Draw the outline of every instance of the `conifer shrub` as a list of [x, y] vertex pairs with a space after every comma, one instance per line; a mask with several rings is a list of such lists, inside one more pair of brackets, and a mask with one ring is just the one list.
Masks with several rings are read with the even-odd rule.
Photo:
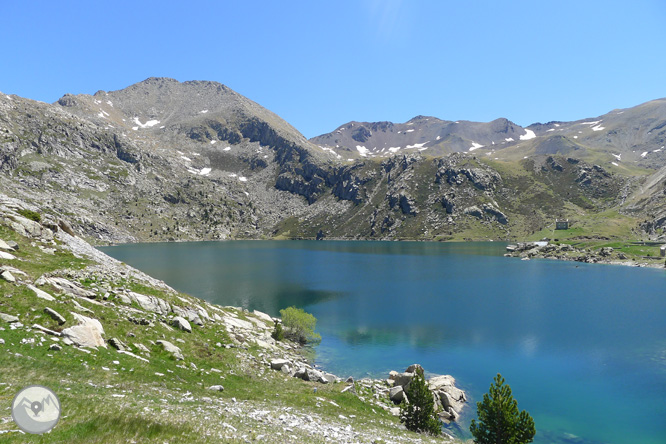
[[271, 335], [274, 340], [278, 341], [283, 341], [284, 339], [284, 331], [281, 324], [278, 320], [273, 321], [275, 324], [274, 329]]
[[416, 369], [414, 377], [407, 387], [406, 392], [408, 403], [403, 400], [400, 409], [400, 421], [405, 424], [406, 428], [411, 431], [435, 435], [441, 434], [441, 423], [435, 415], [435, 403], [433, 395], [429, 389], [424, 377], [423, 369]]
[[526, 444], [532, 442], [536, 432], [533, 418], [524, 410], [519, 413], [517, 405], [517, 401], [513, 398], [511, 389], [499, 372], [490, 387], [489, 392], [483, 395], [483, 401], [477, 403], [477, 410], [478, 422], [473, 419], [470, 428], [475, 444]]

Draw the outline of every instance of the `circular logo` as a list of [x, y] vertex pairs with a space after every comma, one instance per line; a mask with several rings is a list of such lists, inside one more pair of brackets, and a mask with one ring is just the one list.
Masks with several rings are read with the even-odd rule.
[[27, 433], [34, 434], [42, 434], [51, 430], [57, 423], [60, 417], [60, 403], [56, 394], [48, 388], [40, 385], [32, 385], [21, 390], [15, 397], [12, 404], [12, 417], [14, 421], [20, 429]]

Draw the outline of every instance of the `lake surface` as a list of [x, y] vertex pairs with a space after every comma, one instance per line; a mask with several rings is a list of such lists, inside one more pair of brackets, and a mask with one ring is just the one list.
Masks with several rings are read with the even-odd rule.
[[278, 316], [280, 309], [293, 305], [315, 314], [323, 341], [316, 348], [316, 363], [342, 377], [386, 377], [391, 369], [402, 371], [411, 363], [421, 363], [428, 373], [454, 375], [471, 400], [457, 431], [467, 438], [469, 422], [476, 414], [475, 402], [480, 400], [499, 371], [510, 385], [521, 409], [526, 409], [535, 419], [538, 443], [571, 443], [666, 444], [666, 271], [662, 270], [544, 260], [525, 261], [503, 257], [504, 243], [337, 242], [333, 241], [234, 241], [129, 245], [101, 248], [105, 252], [164, 281], [179, 290], [219, 304], [256, 309]]

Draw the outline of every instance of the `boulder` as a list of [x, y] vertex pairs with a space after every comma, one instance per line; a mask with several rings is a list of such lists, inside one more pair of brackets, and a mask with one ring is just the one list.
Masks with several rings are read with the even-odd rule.
[[59, 345], [54, 343], [49, 346], [49, 350], [54, 351], [58, 351], [62, 350], [62, 346]]
[[180, 329], [181, 330], [191, 333], [192, 329], [190, 323], [185, 319], [182, 317], [178, 316], [173, 319], [172, 324], [175, 327]]
[[405, 394], [404, 390], [402, 386], [397, 386], [390, 389], [389, 394], [390, 400], [396, 404], [397, 404], [401, 403], [405, 398]]
[[133, 292], [129, 292], [128, 296], [131, 300], [135, 302], [144, 310], [164, 315], [168, 314], [171, 310], [171, 306], [165, 301], [159, 298], [152, 296], [145, 295]]
[[443, 387], [447, 386], [455, 386], [455, 380], [452, 376], [448, 375], [443, 375], [441, 376], [434, 376], [428, 380], [428, 385], [430, 390], [435, 391]]
[[118, 338], [114, 337], [108, 340], [109, 345], [110, 345], [117, 350], [121, 351], [125, 351], [127, 350], [127, 346], [121, 341]]
[[404, 371], [407, 373], [414, 373], [418, 370], [422, 375], [424, 371], [424, 370], [422, 366], [419, 364], [412, 364]]
[[184, 360], [184, 357], [180, 348], [176, 346], [170, 342], [165, 340], [159, 340], [155, 342], [161, 346], [166, 351], [172, 355], [176, 360]]
[[277, 370], [281, 370], [283, 366], [288, 365], [290, 361], [283, 359], [276, 359], [271, 361], [270, 365], [272, 369]]
[[272, 324], [273, 322], [273, 320], [271, 316], [267, 314], [257, 310], [254, 310], [252, 313], [258, 318], [265, 322]]
[[98, 320], [94, 319], [72, 312], [72, 314], [79, 324], [75, 326], [67, 328], [62, 331], [63, 336], [74, 344], [83, 347], [107, 347], [102, 337], [104, 330], [101, 324]]
[[17, 258], [13, 255], [4, 251], [0, 251], [0, 259], [11, 260], [13, 260]]
[[14, 283], [16, 282], [16, 278], [7, 270], [5, 270], [0, 273], [0, 277], [4, 280], [10, 283]]
[[13, 247], [12, 249], [4, 240], [0, 239], [0, 250], [2, 250], [13, 251]]
[[39, 298], [49, 301], [55, 301], [54, 297], [48, 293], [32, 285], [28, 284], [25, 286], [36, 294], [35, 295]]
[[414, 373], [404, 372], [405, 373], [400, 373], [398, 374], [393, 378], [395, 382], [395, 386], [402, 386], [404, 389], [411, 382], [414, 376]]
[[17, 242], [15, 241], [7, 241], [6, 243], [12, 250], [17, 251], [19, 250], [19, 246]]
[[0, 320], [12, 324], [10, 323], [15, 323], [19, 322], [19, 318], [15, 316], [3, 313], [0, 313]]
[[319, 381], [325, 384], [328, 383], [334, 383], [337, 381], [337, 377], [334, 375], [330, 373], [326, 373], [324, 372], [321, 377]]
[[50, 316], [54, 321], [58, 322], [59, 325], [63, 325], [66, 321], [64, 317], [54, 310], [48, 307], [44, 308], [44, 312]]
[[215, 385], [208, 387], [208, 390], [217, 391], [221, 392], [224, 391], [224, 387], [221, 385]]

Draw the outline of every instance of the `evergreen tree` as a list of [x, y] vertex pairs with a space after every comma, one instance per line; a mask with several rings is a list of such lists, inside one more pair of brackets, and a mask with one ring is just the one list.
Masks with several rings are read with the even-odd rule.
[[400, 408], [400, 419], [405, 425], [408, 430], [435, 435], [441, 434], [441, 424], [439, 420], [435, 415], [435, 403], [433, 395], [428, 387], [423, 374], [423, 370], [417, 368], [414, 377], [407, 387], [406, 392], [408, 403], [403, 401]]
[[506, 384], [504, 378], [498, 373], [490, 387], [489, 393], [483, 395], [483, 401], [477, 403], [478, 422], [473, 419], [470, 428], [476, 444], [524, 444], [532, 442], [536, 432], [533, 418], [524, 410], [519, 413], [517, 403], [513, 397], [510, 386]]

